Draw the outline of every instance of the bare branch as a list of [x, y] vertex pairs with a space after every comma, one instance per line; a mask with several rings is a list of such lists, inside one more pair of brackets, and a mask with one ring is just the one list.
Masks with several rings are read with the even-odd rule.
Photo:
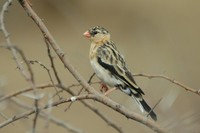
[[78, 73], [67, 58], [63, 51], [62, 51], [57, 43], [53, 37], [50, 33], [47, 28], [38, 16], [31, 7], [26, 0], [18, 0], [19, 2], [27, 13], [33, 20], [36, 23], [46, 39], [54, 50], [64, 65], [71, 73], [74, 77], [89, 93], [87, 98], [93, 99], [115, 110], [128, 118], [132, 119], [143, 124], [147, 126], [153, 130], [160, 133], [165, 133], [166, 131], [154, 122], [151, 120], [149, 120], [142, 116], [128, 110], [122, 106], [117, 103], [116, 103], [110, 99], [99, 93], [85, 81], [83, 77]]
[[87, 107], [96, 114], [110, 126], [112, 127], [120, 133], [124, 133], [124, 132], [121, 127], [117, 126], [118, 125], [114, 122], [108, 117], [104, 114], [102, 113], [96, 108], [91, 104], [90, 103], [86, 101], [82, 101], [82, 104], [86, 106]]
[[27, 73], [27, 75], [24, 75], [24, 77], [29, 84], [30, 84], [31, 88], [33, 88], [33, 93], [35, 97], [34, 100], [35, 112], [35, 116], [33, 120], [33, 124], [32, 133], [35, 133], [37, 120], [39, 112], [38, 107], [38, 99], [39, 101], [38, 97], [35, 84], [34, 75], [34, 74], [31, 67], [29, 62], [23, 52], [23, 50], [22, 52], [19, 48], [15, 47], [15, 48], [19, 54], [20, 54], [26, 65], [28, 69], [29, 74], [30, 72], [30, 77]]
[[[42, 111], [39, 115], [41, 118], [46, 119], [48, 118], [50, 121], [51, 122], [58, 125], [59, 126], [60, 126], [73, 133], [83, 133], [83, 131], [82, 131], [76, 127], [72, 126], [72, 125], [65, 122], [57, 118], [52, 115], [50, 115]], [[33, 109], [32, 107], [27, 104], [26, 104], [20, 100], [16, 98], [13, 98], [11, 99], [12, 101], [13, 102], [19, 106], [25, 109], [29, 109], [27, 110]]]
[[[23, 52], [18, 48], [12, 44], [7, 30], [6, 30], [4, 22], [4, 17], [5, 11], [7, 11], [9, 5], [11, 5], [12, 0], [9, 0], [4, 3], [6, 4], [4, 4], [0, 14], [0, 27], [5, 37], [6, 42], [6, 46], [7, 44], [9, 50], [10, 50], [20, 72], [23, 76], [25, 79], [30, 85], [34, 90], [34, 94], [36, 98], [37, 96], [37, 95], [35, 87], [34, 74], [30, 65]], [[33, 122], [33, 128], [32, 132], [35, 133], [36, 121], [37, 121], [38, 111], [37, 112], [38, 108], [38, 100], [39, 99], [35, 98], [35, 102], [34, 102], [36, 110], [35, 116]], [[19, 59], [17, 55], [17, 51], [18, 52], [24, 61], [27, 67], [29, 74], [27, 73], [22, 64], [21, 64]]]
[[53, 56], [52, 58], [51, 52], [51, 48], [50, 50], [48, 39], [47, 41], [45, 37], [44, 39], [47, 47], [48, 58], [49, 57], [51, 64], [51, 66], [53, 70], [55, 76], [57, 80], [58, 84], [61, 84], [61, 81], [58, 75], [58, 73], [55, 66]]
[[90, 84], [92, 80], [95, 75], [95, 73], [93, 73], [90, 77], [88, 81], [88, 84]]
[[[95, 75], [95, 73], [93, 73], [90, 77], [88, 81], [89, 85], [91, 83], [92, 79]], [[80, 95], [84, 88], [83, 86], [76, 95]], [[63, 111], [66, 111], [70, 108], [73, 103], [70, 103], [66, 109]]]
[[[4, 5], [0, 14], [0, 28], [4, 34], [6, 42], [5, 47], [11, 51], [13, 58], [17, 65], [17, 68], [19, 68], [19, 71], [24, 78], [29, 83], [30, 87], [13, 93], [6, 96], [0, 98], [0, 102], [8, 99], [23, 93], [33, 90], [35, 97], [35, 103], [34, 108], [31, 108], [31, 110], [15, 116], [11, 118], [0, 124], [0, 127], [3, 127], [17, 120], [28, 116], [32, 114], [35, 114], [33, 121], [33, 127], [32, 132], [35, 133], [36, 123], [37, 123], [38, 115], [50, 120], [52, 116], [49, 114], [38, 113], [44, 109], [51, 108], [54, 106], [68, 102], [70, 102], [70, 106], [74, 100], [79, 101], [82, 103], [96, 114], [102, 119], [109, 125], [115, 129], [120, 133], [123, 133], [123, 130], [108, 117], [102, 113], [96, 108], [91, 104], [86, 101], [88, 99], [92, 99], [101, 103], [107, 106], [128, 118], [143, 124], [147, 126], [156, 132], [163, 133], [168, 132], [157, 124], [146, 117], [135, 113], [128, 110], [124, 107], [101, 94], [97, 92], [94, 88], [89, 85], [94, 75], [91, 76], [88, 82], [75, 70], [68, 59], [63, 51], [62, 51], [57, 43], [44, 24], [34, 11], [32, 10], [31, 6], [30, 1], [26, 0], [18, 0], [27, 13], [39, 27], [43, 34], [45, 42], [47, 46], [47, 50], [48, 54], [54, 74], [58, 83], [55, 85], [48, 69], [46, 68], [49, 74], [50, 79], [52, 84], [45, 84], [36, 86], [34, 79], [34, 74], [31, 67], [30, 63], [22, 51], [12, 44], [7, 31], [4, 24], [4, 15], [12, 1], [13, 0], [7, 0]], [[56, 95], [64, 90], [71, 94], [73, 97], [65, 100], [61, 99], [58, 101], [52, 103], [52, 106], [47, 105], [42, 107], [38, 107], [38, 102], [36, 90], [41, 89], [47, 88], [48, 87], [54, 87], [56, 90], [56, 87], [63, 89], [55, 94]], [[71, 73], [78, 82], [78, 84], [74, 84], [67, 87], [64, 86], [61, 81], [57, 72], [52, 55], [51, 56], [50, 45], [58, 56], [64, 65]], [[183, 88], [187, 91], [192, 92], [200, 96], [200, 90], [196, 90], [166, 76], [160, 75], [137, 74], [133, 76], [141, 76], [151, 78], [162, 78], [167, 80]], [[77, 95], [69, 89], [76, 86], [82, 86], [81, 90]], [[80, 95], [84, 88], [88, 93], [87, 95]], [[25, 69], [20, 60], [22, 58], [26, 65]], [[53, 118], [54, 122], [63, 123], [62, 121]], [[40, 62], [36, 62], [38, 63], [42, 66]], [[21, 58], [19, 60], [19, 54]]]
[[35, 60], [30, 60], [28, 61], [32, 64], [36, 63], [43, 67], [47, 72], [49, 76], [51, 82], [53, 86], [56, 91], [56, 95], [60, 98], [61, 98], [58, 93], [58, 89], [56, 87], [50, 72], [50, 69], [48, 68], [43, 64], [39, 61]]
[[47, 114], [43, 113], [41, 113], [40, 116], [45, 119], [48, 117], [50, 121], [60, 126], [61, 126], [69, 131], [73, 133], [83, 133], [83, 130], [82, 132], [79, 128], [78, 130], [77, 127], [75, 127], [57, 118], [51, 115], [49, 117]]
[[[97, 115], [101, 118], [110, 126], [117, 130], [119, 133], [123, 133], [123, 131], [120, 126], [119, 128], [116, 123], [115, 123], [108, 117], [104, 114], [97, 110], [99, 109], [96, 108], [91, 104], [86, 101], [80, 101], [80, 102], [91, 110]], [[1, 98], [0, 97], [0, 102], [4, 101], [5, 100], [9, 99], [21, 94], [26, 92], [31, 91], [34, 89], [29, 87], [24, 89], [23, 89], [12, 93], [7, 95], [8, 96], [5, 96]], [[56, 86], [62, 89], [63, 90], [64, 90], [73, 96], [77, 95], [76, 94], [70, 90], [70, 88], [78, 86], [80, 86], [80, 84], [77, 84], [71, 85], [67, 87], [63, 85], [59, 85], [57, 84]], [[39, 89], [45, 89], [51, 87], [53, 87], [53, 85], [49, 83], [50, 84], [45, 84], [37, 85], [36, 88]], [[70, 105], [72, 103], [71, 101]]]
[[[11, 118], [7, 120], [0, 124], [0, 128], [4, 127], [11, 123], [15, 121], [26, 117], [35, 113], [37, 112], [35, 111], [37, 110], [33, 109], [32, 110], [22, 113]], [[72, 102], [71, 99], [72, 98], [67, 98], [69, 99], [64, 99], [54, 102], [53, 102], [51, 107], [57, 106], [64, 103], [71, 102]], [[79, 100], [88, 99], [90, 99], [95, 96], [91, 94], [87, 94], [89, 95], [85, 95], [77, 96], [76, 98], [77, 102]], [[45, 109], [49, 108], [48, 104], [42, 107], [38, 107], [38, 110], [36, 111], [40, 112], [44, 109]]]
[[[29, 91], [32, 91], [34, 89], [31, 87], [27, 87], [27, 88], [20, 90], [17, 91], [7, 95], [0, 98], [0, 102], [4, 101], [5, 100], [9, 99], [16, 96]], [[38, 89], [42, 89], [50, 87], [53, 87], [52, 84], [48, 83], [49, 84], [42, 84], [35, 87]]]
[[[154, 128], [153, 130], [157, 132], [164, 133], [166, 133], [166, 131], [158, 126], [156, 123], [150, 120], [146, 119], [144, 119], [144, 117], [128, 110], [124, 107], [117, 103], [106, 97], [102, 98], [103, 97], [96, 97], [96, 95], [94, 94], [89, 94], [85, 95], [81, 95], [76, 97], [76, 101], [80, 100], [89, 99], [93, 99], [100, 102], [105, 104], [113, 109], [114, 109], [120, 113], [125, 114], [126, 117], [132, 119], [133, 119], [139, 122], [142, 118], [142, 122], [148, 125], [149, 127]], [[1, 128], [17, 120], [28, 116], [36, 112], [35, 111], [34, 109], [29, 111], [28, 111], [21, 114], [15, 116], [0, 124], [0, 128]], [[63, 99], [53, 103], [52, 106], [57, 106], [64, 103], [71, 102], [72, 102], [71, 98], [67, 98], [69, 99]], [[47, 109], [49, 107], [47, 104], [46, 106], [38, 108], [39, 112], [40, 111], [44, 109]], [[152, 125], [154, 126], [151, 126]]]
[[10, 46], [11, 42], [9, 36], [9, 34], [5, 27], [4, 20], [5, 13], [8, 11], [8, 7], [11, 5], [12, 1], [13, 0], [7, 0], [4, 4], [0, 13], [0, 28], [2, 31], [6, 39], [6, 41]]
[[23, 67], [21, 63], [20, 62], [20, 61], [17, 55], [17, 51], [11, 41], [10, 37], [9, 37], [10, 35], [6, 29], [5, 27], [4, 20], [5, 13], [8, 9], [8, 6], [11, 5], [12, 1], [13, 0], [9, 0], [4, 3], [6, 4], [4, 4], [2, 9], [0, 13], [0, 28], [4, 35], [5, 36], [6, 44], [5, 46], [7, 46], [7, 48], [11, 51], [13, 58], [16, 63], [18, 68], [19, 68], [20, 71], [24, 78], [25, 77], [26, 79], [27, 75], [26, 72]]
[[137, 76], [146, 77], [150, 79], [155, 78], [160, 78], [170, 81], [170, 82], [175, 84], [184, 89], [187, 91], [189, 91], [196, 94], [200, 96], [200, 91], [198, 90], [196, 90], [183, 84], [176, 80], [172, 79], [169, 77], [162, 75], [156, 75], [142, 74], [135, 74], [132, 76]]
[[94, 90], [95, 89], [89, 86], [89, 85], [84, 79], [75, 69], [71, 64], [69, 60], [67, 59], [65, 54], [61, 49], [54, 38], [53, 37], [50, 33], [47, 28], [42, 21], [38, 16], [33, 10], [30, 6], [26, 0], [18, 0], [19, 2], [20, 3], [27, 13], [33, 20], [38, 26], [43, 34], [45, 39], [46, 39], [51, 46], [54, 50], [64, 65], [71, 73], [78, 82], [85, 87], [86, 90], [91, 93], [98, 93]]

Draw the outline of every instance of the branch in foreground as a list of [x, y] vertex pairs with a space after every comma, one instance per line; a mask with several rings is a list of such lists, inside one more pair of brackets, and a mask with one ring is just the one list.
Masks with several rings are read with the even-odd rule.
[[[166, 131], [164, 129], [160, 128], [159, 127], [156, 123], [148, 119], [144, 119], [144, 117], [128, 110], [126, 108], [106, 97], [103, 98], [103, 99], [100, 97], [96, 97], [96, 95], [94, 94], [88, 94], [86, 95], [82, 95], [75, 97], [72, 97], [65, 100], [66, 99], [63, 99], [53, 103], [51, 107], [56, 106], [57, 106], [64, 103], [77, 101], [80, 100], [92, 99], [98, 101], [102, 103], [102, 102], [106, 104], [106, 105], [119, 112], [123, 114], [128, 118], [133, 119], [139, 122], [140, 119], [143, 119], [143, 121], [142, 122], [146, 124], [152, 128], [154, 128], [153, 130], [160, 133], [166, 133]], [[25, 112], [21, 114], [15, 116], [0, 124], [0, 128], [1, 128], [8, 125], [9, 124], [19, 119], [24, 118], [30, 115], [35, 113], [35, 111], [37, 110], [33, 109], [32, 110]], [[47, 105], [43, 107], [39, 107], [38, 110], [40, 112], [44, 109], [46, 109], [50, 107]], [[153, 124], [153, 127], [150, 126]], [[73, 100], [71, 99], [73, 98]]]
[[156, 75], [142, 74], [135, 74], [132, 76], [139, 76], [146, 77], [150, 79], [155, 78], [161, 78], [169, 81], [179, 86], [187, 91], [189, 91], [196, 94], [200, 96], [200, 90], [196, 90], [183, 84], [176, 80], [172, 79], [169, 77], [162, 75]]
[[[117, 124], [115, 123], [108, 117], [104, 114], [102, 113], [96, 108], [91, 104], [86, 101], [82, 101], [84, 100], [80, 101], [81, 103], [87, 107], [97, 115], [110, 126], [112, 127], [120, 133], [124, 133], [124, 132], [121, 127], [117, 126]], [[33, 90], [34, 89], [29, 87], [21, 90], [19, 90], [17, 91], [7, 95], [1, 98], [0, 97], [0, 102], [2, 102], [2, 101], [10, 99], [14, 97], [23, 93], [25, 93]], [[63, 85], [56, 85], [56, 87], [61, 88], [63, 90], [64, 90], [73, 96], [75, 96], [75, 93], [74, 92], [70, 90], [70, 88], [78, 86], [80, 86], [80, 84], [78, 85], [79, 84], [75, 84], [67, 87]], [[52, 87], [55, 85], [51, 84], [40, 84], [42, 85], [37, 85], [36, 88], [39, 89], [46, 89], [50, 87]]]
[[[26, 118], [26, 117], [35, 113], [36, 113], [36, 110], [35, 109], [31, 109], [31, 110], [20, 114], [13, 117], [7, 120], [0, 124], [0, 128], [4, 127], [13, 122], [17, 120], [22, 118]], [[53, 102], [51, 107], [60, 105], [61, 104], [69, 102], [72, 102], [72, 98], [67, 98], [69, 99], [64, 99], [54, 102]], [[87, 95], [81, 95], [76, 97], [75, 100], [91, 99], [93, 99], [91, 98], [95, 96], [91, 94]], [[40, 112], [44, 109], [46, 109], [50, 107], [49, 105], [46, 105], [42, 107], [38, 107], [38, 111]]]
[[[7, 95], [0, 98], [0, 102], [4, 101], [5, 100], [9, 99], [16, 96], [29, 91], [32, 91], [34, 89], [32, 87], [28, 87], [24, 89], [22, 89]], [[38, 89], [44, 89], [49, 87], [53, 87], [53, 85], [51, 84], [42, 84], [35, 87]]]
[[[95, 73], [93, 73], [90, 77], [88, 81], [88, 84], [90, 84], [92, 80], [92, 79], [95, 75]], [[84, 89], [84, 87], [82, 87], [76, 95], [76, 96], [81, 94], [81, 93]], [[66, 109], [63, 111], [66, 111], [71, 107], [73, 103], [70, 103]], [[68, 91], [68, 93], [69, 93], [69, 92]], [[75, 95], [74, 94], [74, 96], [75, 96]]]
[[[80, 102], [92, 111], [104, 121], [110, 126], [116, 130], [120, 133], [124, 133], [124, 132], [121, 127], [120, 127], [108, 117], [103, 113], [102, 113], [96, 108], [91, 104], [89, 102], [82, 100]], [[73, 96], [75, 96], [75, 93], [69, 89], [62, 85], [59, 87], [64, 88], [62, 89], [66, 91]], [[94, 74], [90, 77], [89, 82], [91, 82], [91, 80], [94, 75]]]
[[[30, 65], [26, 57], [23, 52], [11, 43], [11, 38], [10, 40], [9, 34], [5, 27], [4, 21], [4, 17], [5, 13], [8, 9], [8, 8], [11, 4], [12, 0], [7, 0], [4, 4], [0, 14], [0, 27], [5, 37], [6, 42], [6, 46], [7, 44], [9, 50], [11, 51], [13, 58], [17, 65], [17, 68], [19, 68], [19, 72], [21, 73], [24, 78], [34, 90], [33, 92], [35, 97], [37, 97], [37, 94], [35, 86], [34, 74]], [[38, 100], [39, 99], [35, 98], [34, 102], [36, 113], [35, 111], [35, 116], [33, 120], [33, 124], [32, 133], [35, 133], [36, 123], [37, 123], [37, 119], [39, 112], [37, 111], [38, 109]], [[24, 68], [19, 59], [17, 55], [18, 52], [19, 54], [25, 63], [27, 67], [27, 72]]]
[[[74, 97], [69, 98], [65, 100], [65, 99], [60, 100], [51, 104], [53, 105], [50, 107], [57, 106], [64, 103], [77, 101], [82, 100], [91, 99], [95, 99], [100, 102], [103, 102], [100, 100], [103, 100], [109, 103], [109, 102], [113, 101], [109, 99], [110, 98], [104, 97], [104, 99], [102, 99], [98, 97], [97, 98], [95, 94], [85, 94], [87, 95], [82, 95]], [[0, 124], [0, 128], [1, 128], [19, 119], [24, 118], [34, 113], [35, 113], [35, 111], [37, 110], [33, 109], [32, 110], [25, 112], [21, 114], [15, 116]], [[113, 103], [115, 104], [114, 105], [110, 106], [116, 110], [116, 111], [126, 113], [127, 118], [131, 118], [135, 119], [133, 115], [133, 114], [137, 116], [138, 115], [139, 117], [139, 115], [133, 112], [129, 111], [124, 107], [118, 104], [119, 103]], [[40, 113], [43, 109], [45, 109], [49, 108], [49, 106], [48, 105], [44, 105], [46, 106], [40, 107], [38, 109]], [[152, 122], [154, 121], [152, 121], [147, 119], [143, 121], [146, 122], [148, 124]], [[161, 133], [165, 133], [165, 131], [163, 130], [156, 130]], [[71, 99], [73, 98], [74, 100]]]
[[124, 133], [124, 132], [121, 127], [117, 126], [114, 122], [102, 113], [96, 108], [95, 108], [89, 103], [85, 101], [83, 102], [82, 103], [82, 104], [89, 108], [91, 110], [96, 114], [110, 126], [117, 130], [119, 133]]
[[[49, 119], [51, 122], [60, 126], [73, 133], [83, 133], [83, 131], [82, 131], [76, 127], [73, 126], [53, 116], [44, 112], [40, 112], [39, 116], [44, 119]], [[11, 99], [12, 101], [13, 102], [19, 106], [25, 109], [28, 109], [29, 110], [34, 108], [32, 107], [27, 104], [25, 104], [25, 103], [21, 101], [16, 98], [13, 98]]]
[[[34, 11], [26, 0], [18, 0], [26, 12], [33, 20], [37, 25], [43, 34], [46, 39], [47, 39], [49, 43], [56, 53], [64, 65], [71, 73], [74, 77], [89, 93], [93, 94], [93, 97], [95, 94], [95, 97], [91, 98], [115, 110], [128, 118], [129, 118], [136, 121], [141, 123], [147, 126], [153, 130], [160, 133], [165, 133], [166, 131], [154, 122], [150, 120], [148, 120], [144, 117], [128, 110], [120, 105], [116, 103], [110, 99], [99, 93], [85, 81], [83, 77], [79, 74], [71, 64], [69, 60], [66, 57], [66, 56], [57, 43], [46, 27], [43, 22]], [[34, 113], [33, 111], [32, 113]]]

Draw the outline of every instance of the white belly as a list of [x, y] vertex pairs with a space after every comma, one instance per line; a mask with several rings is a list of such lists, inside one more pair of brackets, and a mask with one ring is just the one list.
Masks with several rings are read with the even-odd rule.
[[122, 84], [122, 82], [114, 77], [115, 76], [110, 75], [110, 73], [105, 69], [99, 65], [98, 64], [96, 60], [94, 59], [90, 61], [91, 65], [93, 68], [98, 78], [104, 83], [110, 86], [111, 87], [113, 87], [117, 85]]

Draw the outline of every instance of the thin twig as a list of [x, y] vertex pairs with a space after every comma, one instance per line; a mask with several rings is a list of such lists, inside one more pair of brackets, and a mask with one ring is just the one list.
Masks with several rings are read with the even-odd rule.
[[[73, 133], [83, 133], [83, 131], [82, 131], [76, 127], [75, 127], [72, 125], [61, 120], [57, 118], [52, 115], [48, 114], [43, 111], [38, 115], [42, 118], [45, 119], [49, 119], [49, 121], [55, 124], [64, 128], [68, 131], [72, 132]], [[32, 110], [30, 109], [34, 109], [29, 105], [16, 98], [12, 98], [12, 102], [13, 102], [19, 106], [25, 109]]]
[[[16, 91], [9, 94], [0, 98], [0, 102], [4, 101], [11, 98], [26, 92], [31, 91], [34, 89], [31, 87], [27, 87], [27, 88]], [[49, 87], [53, 87], [52, 84], [48, 83], [47, 84], [43, 84], [39, 85], [36, 86], [37, 89], [44, 89]]]
[[47, 40], [50, 45], [54, 50], [64, 65], [71, 73], [78, 82], [83, 86], [84, 86], [87, 91], [91, 93], [98, 93], [95, 89], [90, 86], [84, 79], [75, 69], [71, 64], [70, 62], [63, 51], [61, 49], [54, 38], [53, 37], [50, 33], [47, 28], [43, 22], [34, 11], [30, 6], [26, 0], [18, 0], [21, 5], [25, 10], [27, 13], [38, 26], [41, 31], [42, 32], [45, 39]]
[[58, 125], [63, 127], [69, 131], [69, 132], [76, 133], [84, 133], [84, 132], [76, 127], [72, 126], [72, 125], [61, 120], [56, 117], [52, 116], [53, 115], [47, 116], [47, 114], [43, 113], [42, 112], [40, 116], [45, 119], [48, 117], [50, 121]]
[[83, 102], [82, 103], [82, 104], [89, 108], [89, 109], [99, 116], [102, 120], [106, 122], [107, 124], [108, 125], [112, 127], [120, 133], [124, 133], [124, 132], [121, 127], [117, 126], [117, 124], [109, 118], [109, 117], [102, 113], [96, 108], [91, 104], [89, 102], [85, 101]]
[[[7, 10], [9, 5], [11, 5], [12, 0], [7, 0], [4, 4], [0, 14], [0, 27], [5, 37], [6, 43], [6, 44], [8, 47], [8, 48], [11, 52], [15, 62], [16, 62], [17, 66], [18, 67], [20, 72], [23, 76], [25, 79], [30, 85], [34, 90], [34, 93], [35, 97], [38, 97], [37, 96], [37, 95], [35, 87], [34, 74], [30, 65], [23, 52], [18, 48], [12, 44], [10, 39], [9, 34], [5, 27], [4, 21], [4, 17], [5, 13]], [[38, 109], [38, 100], [39, 99], [35, 98], [34, 105], [35, 103], [35, 109], [36, 111], [35, 116], [33, 122], [33, 128], [32, 132], [35, 133], [35, 130], [37, 118], [39, 112], [37, 111]], [[24, 61], [27, 67], [28, 71], [28, 74], [26, 71], [20, 62], [20, 61], [17, 55], [17, 51], [18, 52]]]
[[88, 81], [88, 84], [90, 84], [92, 80], [95, 75], [95, 73], [93, 73], [90, 77]]
[[[95, 75], [95, 73], [93, 73], [90, 77], [88, 81], [89, 85], [91, 83], [92, 79]], [[72, 101], [64, 111], [66, 112], [72, 105], [73, 104]], [[78, 93], [77, 92], [76, 96], [81, 94], [82, 90], [83, 92], [84, 87], [82, 87]]]
[[[0, 116], [1, 116], [6, 120], [8, 120], [10, 118], [4, 114], [5, 113], [0, 112]], [[14, 125], [13, 122], [12, 125]]]
[[[69, 103], [70, 104], [66, 107], [67, 108], [63, 110], [66, 112], [69, 108], [70, 110], [71, 105], [72, 107], [73, 102]], [[76, 94], [76, 96], [80, 95], [83, 89], [83, 86], [80, 91]], [[75, 96], [75, 95], [74, 94], [74, 96]]]
[[[7, 120], [0, 124], [0, 128], [4, 127], [11, 123], [15, 121], [26, 117], [35, 113], [36, 113], [36, 111], [35, 109], [31, 109], [30, 111], [27, 111], [18, 115], [15, 116]], [[71, 98], [67, 98], [69, 99], [65, 99], [59, 100], [55, 102], [53, 102], [51, 107], [57, 106], [64, 103], [72, 102]], [[76, 97], [76, 101], [86, 99], [90, 99], [94, 97], [94, 95], [90, 94], [86, 94], [88, 95], [81, 95]], [[44, 109], [45, 109], [49, 108], [48, 104], [42, 107], [38, 107], [38, 110], [37, 111], [40, 112]]]
[[161, 102], [162, 98], [160, 98], [157, 103], [153, 106], [149, 112], [148, 111], [147, 117], [151, 115], [150, 114], [157, 106], [160, 102]]
[[[124, 133], [123, 132], [120, 127], [119, 127], [106, 116], [102, 113], [98, 111], [96, 111], [97, 109], [87, 102], [85, 101], [80, 100], [82, 101], [79, 101], [91, 110], [101, 118], [109, 125], [115, 129], [120, 133]], [[11, 98], [22, 93], [33, 90], [32, 88], [27, 88], [20, 91], [15, 92], [17, 93], [13, 93], [3, 98], [3, 100], [5, 100], [9, 98]], [[63, 85], [57, 85], [57, 87], [61, 88], [69, 93], [74, 96], [76, 94], [70, 90], [71, 87], [75, 87], [79, 84], [71, 86], [66, 87]], [[44, 84], [36, 86], [38, 90], [39, 89], [45, 89], [49, 87], [52, 87], [52, 84]]]
[[13, 58], [17, 65], [17, 66], [19, 69], [23, 77], [27, 77], [26, 71], [24, 70], [22, 64], [21, 64], [19, 59], [17, 55], [17, 51], [13, 45], [9, 36], [10, 36], [10, 35], [5, 27], [4, 20], [5, 13], [8, 9], [8, 6], [11, 5], [12, 1], [13, 0], [7, 0], [3, 6], [1, 11], [0, 14], [0, 28], [4, 35], [5, 36], [6, 44], [5, 46], [7, 46], [7, 48], [11, 51]]
[[59, 96], [58, 89], [56, 87], [50, 72], [50, 69], [45, 66], [44, 64], [39, 61], [35, 60], [30, 60], [28, 61], [32, 64], [36, 63], [43, 67], [47, 72], [49, 76], [50, 80], [53, 85], [53, 86], [56, 91], [56, 93], [59, 98], [60, 99], [61, 99], [60, 94]]
[[[39, 101], [36, 89], [35, 81], [34, 76], [34, 74], [29, 62], [26, 57], [22, 50], [18, 49], [20, 48], [15, 47], [15, 48], [22, 58], [26, 65], [29, 73], [29, 76], [28, 74], [24, 77], [29, 84], [30, 84], [31, 88], [33, 88], [33, 93], [35, 97], [34, 100], [35, 111], [35, 115], [33, 119], [33, 124], [32, 133], [35, 133], [36, 131], [36, 125], [39, 112], [38, 107], [38, 101]], [[23, 66], [22, 69], [24, 69]], [[21, 69], [20, 70], [21, 72]]]
[[[97, 101], [101, 103], [103, 103], [112, 108], [116, 110], [120, 113], [124, 114], [127, 118], [133, 119], [139, 122], [142, 118], [143, 120], [142, 122], [146, 124], [152, 128], [155, 128], [152, 130], [154, 130], [161, 133], [166, 133], [166, 131], [164, 129], [160, 128], [159, 127], [156, 123], [148, 119], [144, 119], [144, 117], [128, 110], [124, 107], [117, 103], [106, 97], [102, 98], [103, 97], [96, 97], [96, 95], [94, 94], [85, 94], [87, 95], [82, 95], [75, 97], [75, 101], [90, 99], [96, 100]], [[15, 116], [0, 124], [0, 128], [4, 127], [13, 122], [17, 120], [28, 116], [36, 112], [35, 111], [34, 109], [29, 111], [28, 111], [21, 114]], [[71, 102], [72, 102], [72, 98], [68, 98], [68, 99], [65, 100], [65, 99], [60, 100], [53, 103], [52, 102], [52, 107], [55, 106], [57, 106], [64, 103]], [[46, 109], [50, 106], [46, 105], [44, 106], [39, 108], [39, 111], [43, 111], [41, 110]], [[74, 100], [73, 101], [74, 103]], [[151, 126], [152, 125], [154, 126]], [[156, 129], [158, 130], [155, 130]]]
[[[96, 108], [91, 104], [85, 101], [80, 101], [80, 102], [91, 110], [97, 115], [104, 120], [107, 124], [115, 129], [120, 133], [123, 133], [123, 131], [120, 126], [119, 128], [116, 123], [115, 123], [108, 117], [103, 113], [102, 113], [99, 111], [97, 111], [97, 108]], [[21, 90], [19, 90], [17, 91], [7, 95], [1, 98], [0, 97], [0, 102], [1, 102], [8, 99], [13, 98], [16, 96], [26, 92], [31, 91], [34, 89], [30, 87], [29, 87]], [[66, 91], [67, 92], [73, 96], [77, 95], [72, 91], [71, 92], [70, 88], [80, 86], [80, 84], [75, 84], [68, 86], [67, 87], [63, 85], [57, 85], [59, 84], [55, 85], [62, 90]], [[45, 84], [37, 85], [36, 88], [38, 89], [46, 89], [50, 87], [53, 87], [53, 85], [49, 83]], [[100, 82], [94, 82], [94, 84], [95, 84]]]
[[187, 91], [189, 91], [196, 94], [200, 96], [200, 91], [198, 90], [196, 90], [183, 84], [176, 80], [172, 79], [169, 77], [162, 75], [156, 75], [142, 74], [135, 74], [132, 76], [137, 76], [146, 77], [150, 79], [155, 78], [161, 78], [169, 81], [179, 86]]
[[58, 73], [55, 66], [54, 61], [54, 59], [51, 54], [51, 49], [50, 49], [48, 40], [45, 38], [44, 38], [47, 48], [48, 57], [49, 57], [51, 64], [51, 66], [53, 70], [55, 76], [59, 85], [60, 84], [62, 83], [58, 75]]
[[[21, 94], [24, 93], [29, 92], [27, 91], [31, 91], [34, 89], [30, 87], [27, 87], [27, 88], [16, 91], [6, 95], [2, 97], [0, 97], [0, 102], [4, 101], [11, 98]], [[65, 86], [63, 85], [56, 84], [55, 86], [57, 87], [61, 87], [62, 90], [61, 91], [65, 90], [66, 91], [71, 88], [74, 87], [82, 86], [79, 84], [73, 84], [67, 87], [63, 87]], [[45, 84], [41, 84], [36, 86], [36, 89], [45, 89], [50, 87], [54, 87], [53, 86], [51, 83], [47, 83]], [[94, 82], [91, 84], [95, 84], [100, 82]], [[74, 93], [73, 95], [75, 95]]]
[[[91, 110], [97, 115], [101, 118], [110, 126], [117, 130], [119, 133], [123, 133], [123, 131], [120, 126], [119, 128], [116, 123], [115, 123], [109, 118], [104, 114], [97, 110], [97, 108], [96, 108], [91, 104], [85, 101], [80, 101], [80, 102]], [[25, 93], [29, 91], [31, 91], [34, 89], [29, 87], [21, 90], [19, 90], [17, 91], [7, 95], [1, 98], [0, 97], [0, 102], [1, 102], [8, 99], [12, 98], [23, 93]], [[59, 85], [57, 84], [56, 86], [62, 89], [63, 90], [64, 90], [73, 96], [76, 94], [70, 90], [70, 88], [80, 86], [80, 84], [77, 84], [71, 85], [67, 87], [63, 85]], [[46, 89], [50, 87], [53, 87], [53, 85], [49, 83], [45, 84], [37, 85], [36, 88], [38, 89]], [[94, 83], [96, 84], [96, 83], [95, 81]], [[97, 84], [98, 83], [100, 82], [97, 82]]]

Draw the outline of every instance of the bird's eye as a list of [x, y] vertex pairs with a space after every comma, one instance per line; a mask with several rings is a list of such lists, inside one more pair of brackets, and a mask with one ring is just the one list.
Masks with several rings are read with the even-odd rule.
[[93, 33], [95, 36], [98, 32], [97, 31], [93, 31]]

